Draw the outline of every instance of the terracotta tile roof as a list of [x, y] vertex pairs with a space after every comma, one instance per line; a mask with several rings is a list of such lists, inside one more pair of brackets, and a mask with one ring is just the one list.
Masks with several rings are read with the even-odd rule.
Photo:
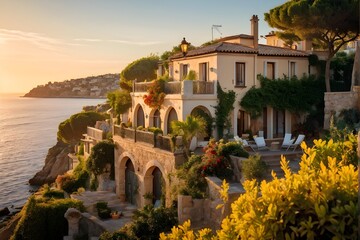
[[292, 49], [279, 47], [260, 44], [258, 46], [258, 55], [263, 56], [291, 56], [302, 57], [306, 57], [310, 54], [305, 53], [307, 52]]
[[246, 34], [241, 34], [237, 35], [229, 36], [222, 38], [221, 38], [215, 41], [222, 42], [223, 42], [227, 40], [243, 38], [246, 39], [253, 39], [254, 37], [254, 36]]
[[[201, 55], [213, 53], [236, 53], [253, 54], [257, 54], [260, 56], [282, 56], [303, 57], [307, 57], [308, 55], [307, 53], [302, 51], [285, 48], [278, 47], [259, 44], [258, 46], [258, 50], [241, 44], [222, 42], [214, 44], [192, 50], [187, 53], [186, 57], [189, 57]], [[170, 59], [177, 59], [183, 57], [182, 53], [178, 53], [170, 57]]]

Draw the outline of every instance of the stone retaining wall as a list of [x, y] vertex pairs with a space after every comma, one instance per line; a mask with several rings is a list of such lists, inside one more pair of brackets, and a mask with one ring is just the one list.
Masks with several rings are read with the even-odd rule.
[[223, 219], [231, 213], [231, 205], [234, 201], [238, 199], [240, 195], [244, 192], [239, 183], [238, 182], [239, 187], [230, 187], [228, 194], [229, 199], [223, 208], [217, 209], [218, 205], [223, 203], [220, 197], [219, 192], [221, 188], [222, 180], [216, 177], [206, 177], [208, 185], [208, 189], [209, 197], [206, 199], [194, 199], [190, 196], [178, 195], [178, 215], [179, 223], [182, 224], [187, 220], [191, 221], [192, 228], [202, 228], [206, 227], [210, 228], [214, 230], [220, 229], [221, 223]]
[[355, 108], [359, 110], [360, 110], [360, 87], [353, 87], [353, 91], [347, 92], [326, 92], [324, 96], [325, 105], [324, 112], [324, 129], [329, 129], [331, 116], [334, 114], [338, 115], [341, 111], [341, 110], [346, 109]]
[[135, 198], [136, 204], [139, 208], [145, 206], [148, 202], [144, 195], [153, 192], [153, 181], [152, 171], [156, 166], [161, 171], [163, 179], [165, 183], [165, 194], [166, 206], [170, 206], [172, 204], [170, 192], [171, 192], [171, 184], [173, 184], [169, 179], [169, 174], [174, 173], [177, 167], [183, 164], [185, 160], [184, 156], [182, 152], [174, 153], [156, 148], [149, 144], [137, 142], [135, 143], [128, 139], [117, 136], [112, 137], [116, 145], [115, 156], [115, 175], [116, 193], [121, 201], [125, 201], [126, 197], [125, 188], [125, 172], [127, 159], [130, 159], [134, 167], [138, 186]]

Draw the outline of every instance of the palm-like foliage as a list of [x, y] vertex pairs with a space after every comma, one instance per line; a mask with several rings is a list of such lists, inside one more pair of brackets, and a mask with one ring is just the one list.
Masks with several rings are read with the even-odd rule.
[[188, 157], [190, 156], [190, 152], [189, 150], [191, 141], [194, 136], [202, 135], [202, 134], [206, 135], [206, 121], [201, 117], [188, 115], [185, 121], [175, 121], [171, 122], [171, 127], [173, 130], [174, 135], [178, 135], [182, 136], [182, 139], [185, 153]]

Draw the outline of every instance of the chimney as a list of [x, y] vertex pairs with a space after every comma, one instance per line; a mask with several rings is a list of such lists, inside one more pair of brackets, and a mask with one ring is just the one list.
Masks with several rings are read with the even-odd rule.
[[258, 22], [259, 20], [257, 15], [253, 15], [251, 19], [250, 18], [251, 24], [251, 34], [253, 37], [253, 44], [255, 49], [258, 49]]

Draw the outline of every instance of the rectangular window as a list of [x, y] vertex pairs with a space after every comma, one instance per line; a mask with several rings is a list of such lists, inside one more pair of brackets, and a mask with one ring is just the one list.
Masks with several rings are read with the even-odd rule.
[[181, 66], [181, 74], [180, 79], [182, 80], [187, 76], [188, 72], [188, 65], [186, 64], [181, 64], [180, 68]]
[[273, 62], [267, 62], [266, 65], [266, 78], [271, 79], [275, 79], [275, 63]]
[[289, 65], [289, 76], [290, 78], [296, 75], [296, 63], [294, 62], [290, 62]]
[[245, 63], [237, 62], [235, 64], [235, 86], [241, 86], [241, 87], [245, 86]]
[[200, 63], [199, 66], [199, 80], [202, 81], [206, 81], [210, 80], [208, 78], [208, 63], [206, 62], [204, 63]]

